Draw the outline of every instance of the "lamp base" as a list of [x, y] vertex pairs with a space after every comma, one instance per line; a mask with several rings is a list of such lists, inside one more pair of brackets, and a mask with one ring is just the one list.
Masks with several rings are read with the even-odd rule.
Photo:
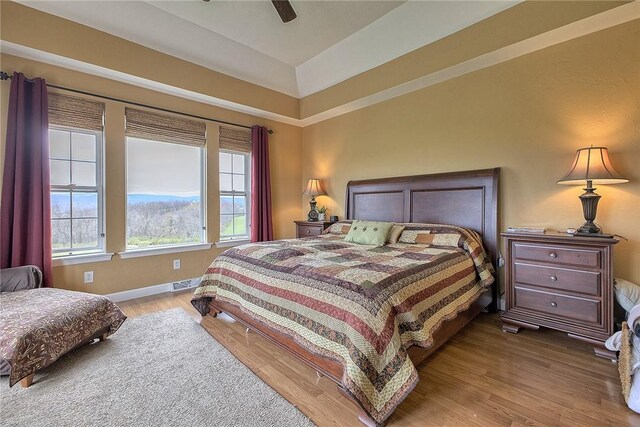
[[318, 215], [317, 206], [316, 208], [317, 203], [315, 199], [315, 196], [312, 196], [310, 202], [309, 201], [310, 206], [310, 210], [308, 214], [307, 220], [311, 222], [317, 222], [318, 220]]
[[577, 232], [580, 234], [594, 234], [601, 233], [601, 229], [594, 222], [590, 220], [587, 220], [582, 226], [578, 228]]
[[595, 218], [596, 218], [597, 206], [601, 196], [596, 193], [592, 185], [592, 181], [588, 179], [586, 188], [584, 188], [585, 192], [579, 196], [582, 204], [584, 217], [586, 221], [577, 231], [576, 235], [582, 236], [601, 237], [609, 237], [609, 235], [602, 235], [601, 230], [594, 222]]

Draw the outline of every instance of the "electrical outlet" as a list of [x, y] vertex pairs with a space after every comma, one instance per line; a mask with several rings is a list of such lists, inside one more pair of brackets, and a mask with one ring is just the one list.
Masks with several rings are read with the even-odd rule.
[[173, 269], [176, 270], [181, 268], [181, 263], [180, 259], [174, 259], [173, 262]]
[[94, 279], [94, 272], [92, 271], [86, 271], [88, 272], [84, 272], [84, 284], [93, 283]]

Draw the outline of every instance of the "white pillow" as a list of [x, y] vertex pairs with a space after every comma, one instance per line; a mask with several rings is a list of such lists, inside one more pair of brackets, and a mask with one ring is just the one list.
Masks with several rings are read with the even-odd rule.
[[614, 281], [614, 285], [615, 297], [618, 302], [627, 312], [631, 312], [632, 308], [640, 303], [640, 286], [623, 279], [616, 278]]

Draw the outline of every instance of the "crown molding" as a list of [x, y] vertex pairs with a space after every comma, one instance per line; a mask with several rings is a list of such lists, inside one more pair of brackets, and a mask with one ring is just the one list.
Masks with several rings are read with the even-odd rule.
[[106, 78], [171, 95], [262, 118], [300, 127], [308, 126], [327, 120], [401, 96], [440, 83], [562, 43], [635, 20], [640, 18], [640, 0], [635, 1], [569, 24], [468, 60], [452, 66], [341, 105], [303, 119], [297, 119], [264, 110], [191, 91], [57, 55], [5, 41], [0, 41], [0, 50], [4, 53]]
[[190, 100], [270, 120], [296, 126], [301, 126], [300, 120], [257, 108], [230, 101], [147, 79], [88, 63], [2, 40], [0, 40], [0, 49], [2, 53], [20, 57], [104, 78]]
[[421, 77], [332, 108], [300, 120], [302, 127], [311, 125], [389, 100], [440, 83], [538, 51], [565, 42], [632, 21], [640, 18], [640, 0], [632, 2], [566, 25], [482, 55]]

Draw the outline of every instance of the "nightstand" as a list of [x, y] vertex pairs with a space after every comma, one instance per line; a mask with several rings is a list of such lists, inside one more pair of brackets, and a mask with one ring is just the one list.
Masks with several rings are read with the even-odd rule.
[[522, 327], [537, 330], [541, 326], [567, 332], [570, 337], [585, 341], [593, 345], [596, 355], [616, 360], [616, 354], [604, 348], [604, 342], [614, 331], [612, 253], [613, 246], [619, 241], [612, 238], [582, 237], [560, 234], [501, 233], [504, 239], [506, 260], [505, 279], [506, 310], [502, 315], [502, 330], [516, 334]]
[[320, 235], [327, 228], [331, 226], [335, 222], [328, 222], [298, 221], [294, 221], [296, 225], [296, 238], [310, 237]]

